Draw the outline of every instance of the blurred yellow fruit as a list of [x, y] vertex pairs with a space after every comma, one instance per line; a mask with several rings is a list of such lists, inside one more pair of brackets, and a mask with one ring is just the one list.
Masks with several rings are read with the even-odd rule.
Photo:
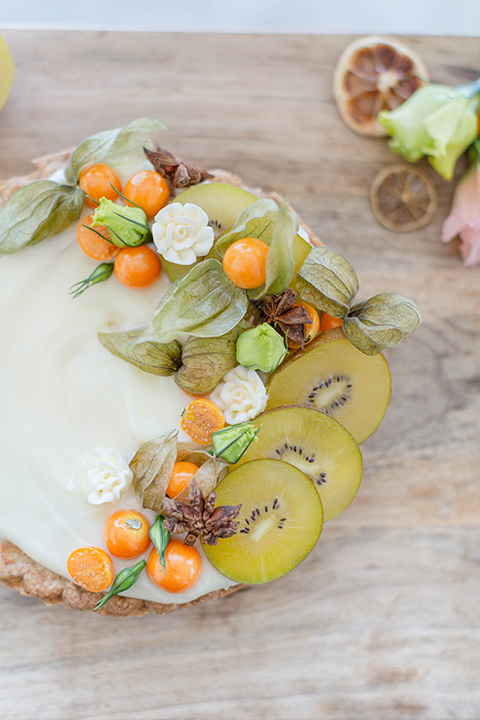
[[0, 111], [6, 103], [12, 87], [14, 75], [14, 64], [12, 56], [6, 43], [2, 36], [0, 36]]

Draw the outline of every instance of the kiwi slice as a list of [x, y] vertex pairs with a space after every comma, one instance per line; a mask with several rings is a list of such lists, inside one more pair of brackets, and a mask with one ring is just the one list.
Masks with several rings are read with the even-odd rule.
[[254, 427], [259, 430], [256, 441], [251, 444], [237, 465], [259, 458], [273, 458], [295, 466], [311, 480], [322, 501], [325, 522], [340, 514], [352, 501], [359, 487], [362, 474], [362, 459], [360, 451], [352, 436], [338, 423], [326, 414], [311, 408], [295, 406], [288, 406], [263, 413], [251, 422]]
[[[202, 208], [207, 214], [209, 218], [209, 223], [212, 227], [216, 237], [222, 232], [233, 225], [243, 211], [258, 199], [252, 194], [242, 188], [224, 183], [210, 182], [193, 186], [176, 196], [174, 201], [183, 204], [192, 203]], [[162, 264], [170, 279], [174, 281], [186, 275], [193, 265], [184, 266], [172, 263], [162, 258]], [[214, 245], [207, 256], [200, 258], [200, 260], [217, 256]]]
[[391, 391], [391, 380], [387, 362], [382, 355], [367, 356], [353, 346], [344, 336], [340, 327], [321, 334], [302, 351], [289, 358], [272, 374], [268, 387], [267, 410], [288, 404], [300, 404], [323, 411], [343, 425], [359, 443], [371, 435], [381, 422], [389, 402]]
[[[216, 237], [235, 224], [240, 214], [259, 198], [242, 188], [224, 183], [208, 182], [203, 184], [196, 185], [191, 187], [175, 197], [174, 201], [183, 204], [192, 203], [202, 208], [208, 215], [210, 224], [214, 230]], [[302, 264], [311, 248], [308, 242], [298, 235], [294, 239], [292, 249], [295, 267], [295, 274]], [[169, 277], [173, 281], [185, 276], [194, 265], [185, 266], [172, 263], [162, 258], [162, 264]], [[199, 259], [218, 258], [214, 244], [208, 255]]]
[[309, 479], [292, 465], [271, 459], [260, 459], [237, 466], [215, 489], [217, 494], [216, 505], [242, 505], [238, 519], [240, 523], [237, 533], [230, 538], [220, 539], [215, 546], [204, 545], [203, 549], [213, 566], [227, 577], [239, 583], [254, 584], [272, 581], [284, 575], [297, 566], [314, 547], [320, 535], [323, 522], [322, 504]]

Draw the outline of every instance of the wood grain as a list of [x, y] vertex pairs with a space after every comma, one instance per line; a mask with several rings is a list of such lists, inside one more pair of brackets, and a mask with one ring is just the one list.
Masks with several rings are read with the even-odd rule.
[[[473, 720], [480, 716], [480, 545], [478, 541], [480, 430], [480, 267], [467, 269], [459, 263], [456, 246], [439, 243], [440, 226], [448, 212], [453, 187], [425, 167], [437, 185], [441, 204], [431, 225], [402, 237], [384, 229], [375, 222], [368, 204], [368, 186], [378, 170], [395, 160], [384, 141], [359, 138], [339, 122], [330, 92], [333, 67], [348, 38], [335, 36], [187, 35], [5, 31], [15, 58], [17, 74], [12, 97], [0, 117], [0, 176], [29, 172], [30, 158], [75, 145], [88, 135], [147, 114], [161, 119], [172, 130], [161, 141], [176, 153], [205, 165], [239, 172], [249, 184], [285, 193], [321, 239], [347, 255], [359, 272], [360, 298], [387, 289], [410, 294], [421, 306], [426, 321], [419, 331], [389, 355], [394, 389], [391, 404], [380, 430], [363, 445], [365, 472], [361, 490], [349, 510], [326, 527], [318, 547], [297, 570], [274, 584], [244, 591], [222, 601], [169, 616], [120, 620], [45, 606], [5, 588], [0, 588], [0, 705], [2, 717], [11, 720], [205, 720], [212, 718], [303, 720]], [[480, 39], [412, 37], [406, 40], [423, 55], [434, 80], [449, 83], [464, 82], [477, 76]]]

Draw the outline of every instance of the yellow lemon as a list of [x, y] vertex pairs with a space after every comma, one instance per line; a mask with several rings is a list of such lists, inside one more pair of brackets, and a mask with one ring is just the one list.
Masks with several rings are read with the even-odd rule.
[[0, 110], [3, 108], [9, 96], [12, 87], [14, 75], [14, 64], [12, 56], [6, 43], [2, 36], [0, 36]]

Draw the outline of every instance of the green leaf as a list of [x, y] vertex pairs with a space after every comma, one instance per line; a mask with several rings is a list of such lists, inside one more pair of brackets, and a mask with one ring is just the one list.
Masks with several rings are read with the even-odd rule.
[[422, 320], [419, 308], [412, 300], [400, 294], [394, 293], [384, 293], [375, 296], [364, 302], [354, 305], [343, 322], [343, 332], [351, 343], [365, 354], [370, 355], [375, 355], [387, 348], [392, 348], [398, 345], [405, 337], [416, 329]]
[[137, 452], [130, 463], [130, 468], [133, 474], [133, 484], [135, 492], [145, 508], [149, 508], [161, 512], [166, 491], [173, 469], [177, 454], [177, 440], [178, 430], [167, 430], [162, 435], [151, 441], [146, 442]]
[[6, 254], [15, 252], [27, 246], [36, 244], [51, 236], [61, 232], [71, 224], [79, 219], [85, 200], [85, 196], [81, 188], [62, 185], [52, 181], [41, 181], [32, 183], [18, 190], [0, 211], [0, 254]]
[[136, 120], [124, 127], [102, 132], [88, 138], [81, 143], [74, 152], [66, 169], [67, 182], [75, 184], [82, 168], [92, 163], [98, 162], [142, 164], [145, 159], [143, 148], [153, 149], [153, 144], [150, 138], [150, 134], [162, 131], [166, 129], [160, 121], [150, 118], [142, 118]]
[[318, 310], [324, 311], [335, 317], [343, 318], [347, 314], [350, 304], [358, 290], [358, 279], [352, 266], [341, 254], [327, 247], [316, 247], [311, 249], [306, 259], [297, 273], [296, 283], [297, 293], [302, 300], [313, 306]]
[[168, 343], [184, 332], [197, 337], [217, 337], [225, 334], [234, 328], [246, 313], [248, 303], [245, 291], [234, 285], [226, 276], [222, 266], [218, 261], [211, 259], [196, 264], [186, 276], [178, 280], [168, 289], [156, 310], [152, 321], [139, 338], [139, 342], [152, 341]]
[[102, 598], [99, 603], [95, 604], [94, 610], [97, 611], [101, 609], [112, 597], [129, 589], [135, 584], [146, 565], [146, 560], [143, 559], [133, 566], [126, 568], [119, 572], [115, 578], [111, 588], [107, 595]]
[[147, 341], [139, 344], [137, 340], [143, 329], [138, 329], [123, 332], [111, 333], [99, 333], [98, 337], [103, 346], [113, 354], [134, 365], [141, 370], [155, 375], [164, 376], [174, 375], [182, 365], [182, 345], [176, 340], [168, 344]]
[[182, 359], [183, 365], [176, 375], [175, 380], [181, 389], [188, 393], [202, 395], [207, 395], [215, 388], [226, 373], [237, 365], [236, 354], [236, 332], [232, 331], [228, 335], [216, 338], [208, 338], [188, 337], [182, 351]]
[[156, 520], [150, 528], [149, 535], [159, 555], [159, 560], [164, 569], [166, 570], [166, 565], [165, 554], [170, 538], [170, 532], [164, 527], [162, 515], [158, 515]]

